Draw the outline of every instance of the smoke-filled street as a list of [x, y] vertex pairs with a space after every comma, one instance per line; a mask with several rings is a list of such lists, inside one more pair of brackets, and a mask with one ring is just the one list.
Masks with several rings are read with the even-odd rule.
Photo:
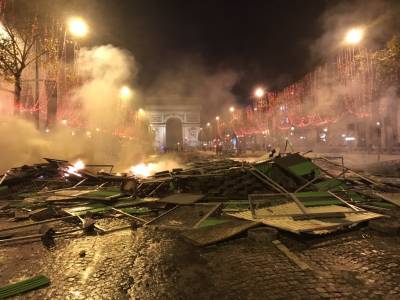
[[400, 299], [400, 293], [400, 21], [400, 6], [397, 0], [281, 0], [277, 1], [105, 0], [0, 0], [0, 299], [181, 299]]

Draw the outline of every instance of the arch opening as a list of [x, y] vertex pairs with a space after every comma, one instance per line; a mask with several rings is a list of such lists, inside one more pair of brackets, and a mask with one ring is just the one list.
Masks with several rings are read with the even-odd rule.
[[166, 145], [167, 149], [172, 150], [177, 150], [181, 148], [182, 146], [183, 135], [182, 128], [182, 123], [180, 119], [176, 118], [171, 118], [167, 120], [166, 125]]

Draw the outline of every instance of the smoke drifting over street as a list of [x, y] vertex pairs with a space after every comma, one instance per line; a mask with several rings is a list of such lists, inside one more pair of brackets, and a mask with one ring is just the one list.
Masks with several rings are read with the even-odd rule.
[[[2, 160], [0, 164], [0, 173], [19, 165], [40, 162], [42, 157], [72, 160], [80, 158], [90, 163], [106, 163], [115, 164], [120, 170], [125, 171], [133, 164], [141, 161], [151, 147], [151, 140], [145, 140], [147, 135], [143, 133], [139, 144], [127, 136], [125, 138], [114, 135], [123, 121], [131, 103], [120, 98], [119, 93], [122, 85], [127, 83], [135, 77], [136, 69], [133, 56], [126, 51], [109, 45], [88, 49], [81, 49], [79, 59], [79, 67], [78, 72], [83, 78], [83, 84], [78, 88], [72, 91], [66, 101], [69, 106], [76, 106], [73, 116], [63, 116], [64, 120], [58, 120], [55, 128], [51, 128], [45, 132], [36, 129], [32, 123], [16, 116], [3, 117], [0, 126], [0, 147], [2, 151]], [[135, 101], [133, 94], [129, 101]], [[74, 105], [79, 102], [82, 106]]]
[[90, 128], [99, 128], [110, 129], [117, 128], [119, 124], [123, 109], [127, 109], [131, 105], [130, 101], [134, 101], [134, 95], [128, 99], [121, 99], [119, 94], [122, 87], [133, 80], [136, 74], [136, 66], [133, 56], [127, 51], [109, 45], [80, 50], [79, 57], [78, 73], [83, 79], [83, 85], [72, 93], [71, 102], [82, 103], [82, 110], [80, 114], [84, 118], [83, 122]]
[[239, 79], [239, 73], [231, 69], [223, 69], [212, 72], [208, 70], [201, 60], [197, 59], [192, 59], [188, 57], [179, 61], [178, 65], [174, 68], [161, 71], [154, 83], [144, 92], [146, 101], [153, 102], [160, 104], [200, 104], [205, 109], [207, 109], [207, 115], [212, 118], [224, 108], [236, 103], [236, 96], [233, 94], [232, 89]]

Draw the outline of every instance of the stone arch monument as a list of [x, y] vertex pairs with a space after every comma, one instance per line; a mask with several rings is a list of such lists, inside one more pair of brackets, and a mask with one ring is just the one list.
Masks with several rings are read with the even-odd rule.
[[[173, 148], [174, 144], [182, 143], [183, 147], [197, 147], [199, 144], [198, 136], [201, 129], [200, 126], [200, 111], [201, 109], [199, 105], [149, 105], [145, 107], [145, 112], [149, 119], [150, 125], [154, 131], [155, 135], [154, 142], [155, 147], [159, 149], [164, 147]], [[177, 132], [178, 129], [182, 132]]]

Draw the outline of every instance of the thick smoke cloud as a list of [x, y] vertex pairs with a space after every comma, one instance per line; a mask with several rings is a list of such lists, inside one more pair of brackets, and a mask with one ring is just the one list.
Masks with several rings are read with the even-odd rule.
[[[362, 147], [377, 150], [379, 143], [389, 145], [395, 142], [393, 132], [399, 129], [392, 112], [397, 110], [397, 104], [399, 100], [398, 87], [391, 84], [382, 84], [379, 71], [379, 62], [374, 54], [378, 50], [384, 48], [387, 41], [398, 33], [400, 1], [373, 0], [371, 1], [341, 1], [331, 2], [319, 21], [323, 33], [310, 47], [312, 58], [309, 62], [311, 72], [302, 79], [295, 88], [298, 93], [302, 100], [302, 114], [310, 116], [317, 116], [330, 121], [320, 122], [317, 118], [315, 129], [300, 131], [291, 139], [316, 151], [320, 145], [323, 152], [325, 145], [336, 146], [338, 152], [355, 147]], [[364, 36], [359, 44], [352, 45], [345, 42], [346, 33], [353, 28], [363, 28]], [[327, 135], [327, 143], [322, 145], [319, 137]], [[377, 136], [380, 129], [382, 138]]]
[[319, 20], [320, 25], [323, 29], [323, 34], [310, 47], [313, 59], [310, 63], [314, 64], [317, 62], [331, 58], [339, 51], [348, 46], [344, 42], [345, 33], [352, 27], [363, 27], [366, 31], [366, 37], [363, 41], [362, 46], [366, 46], [370, 49], [381, 48], [384, 44], [397, 30], [399, 24], [398, 19], [398, 15], [400, 8], [398, 1], [382, 0], [377, 0], [365, 1], [359, 0], [357, 1], [344, 1], [336, 3], [328, 8]]
[[227, 107], [236, 103], [236, 98], [232, 91], [234, 86], [239, 81], [239, 74], [235, 71], [231, 69], [224, 69], [211, 71], [204, 65], [200, 59], [190, 58], [184, 58], [175, 67], [161, 72], [155, 81], [144, 93], [146, 103], [169, 104], [198, 104], [202, 106], [203, 111], [210, 117], [214, 116], [222, 111]]
[[119, 93], [122, 86], [132, 81], [136, 74], [136, 67], [134, 58], [127, 51], [109, 45], [88, 49], [82, 49], [78, 58], [79, 75], [83, 77], [84, 83], [81, 87], [73, 92], [71, 101], [76, 101], [82, 104], [82, 114], [85, 119], [87, 127], [92, 128], [115, 128], [119, 125], [122, 114], [120, 110], [127, 106], [132, 104], [127, 101], [136, 99], [123, 100], [119, 97]]
[[[327, 113], [334, 111], [339, 115], [345, 107], [338, 104], [347, 98], [355, 98], [367, 94], [368, 84], [365, 80], [367, 70], [372, 70], [371, 61], [371, 54], [366, 54], [384, 47], [386, 42], [397, 32], [396, 24], [399, 24], [397, 15], [400, 11], [400, 3], [388, 0], [373, 0], [371, 1], [344, 1], [333, 4], [320, 18], [320, 23], [323, 29], [323, 34], [311, 46], [312, 60], [310, 64], [315, 66], [327, 63], [329, 67], [313, 74], [318, 80], [318, 86], [313, 88], [314, 101], [308, 101], [307, 111], [314, 113]], [[364, 29], [365, 35], [360, 44], [355, 46], [346, 44], [344, 38], [348, 30], [356, 27]], [[337, 59], [339, 56], [343, 66], [339, 67]], [[392, 99], [394, 94], [389, 91], [382, 94], [390, 94]], [[373, 97], [382, 97], [376, 95]]]
[[[120, 87], [134, 79], [136, 72], [134, 58], [126, 51], [108, 45], [94, 48], [81, 50], [79, 60], [79, 73], [83, 78], [83, 84], [78, 88], [72, 91], [68, 100], [72, 103], [80, 103], [80, 108], [74, 111], [75, 116], [82, 121], [79, 129], [69, 124], [58, 124], [56, 128], [52, 129], [47, 133], [39, 132], [31, 122], [17, 117], [3, 117], [0, 126], [0, 146], [2, 157], [0, 164], [0, 173], [16, 166], [40, 162], [42, 157], [49, 157], [61, 159], [72, 160], [80, 158], [91, 163], [100, 163], [115, 164], [118, 170], [125, 171], [132, 165], [142, 160], [151, 147], [151, 138], [143, 132], [139, 141], [116, 137], [112, 134], [120, 125], [126, 113], [127, 105], [122, 103], [119, 95]], [[86, 131], [90, 131], [89, 136]]]

